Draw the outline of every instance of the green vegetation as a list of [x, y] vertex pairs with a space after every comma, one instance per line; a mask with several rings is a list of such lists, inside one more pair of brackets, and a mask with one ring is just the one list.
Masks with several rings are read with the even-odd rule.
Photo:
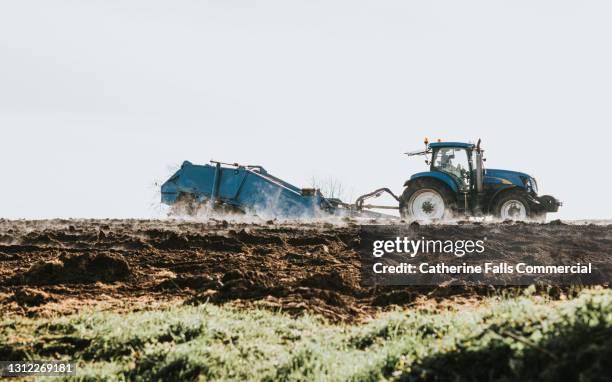
[[238, 380], [354, 380], [358, 381], [391, 380], [441, 380], [470, 381], [560, 380], [603, 381], [612, 376], [612, 292], [606, 289], [584, 290], [574, 298], [563, 301], [551, 301], [542, 296], [526, 295], [489, 299], [473, 307], [464, 307], [441, 312], [425, 309], [391, 312], [362, 325], [330, 324], [311, 316], [292, 318], [281, 313], [212, 306], [180, 306], [168, 310], [127, 313], [84, 313], [80, 315], [47, 319], [4, 319], [0, 324], [0, 359], [20, 358], [43, 359], [55, 358], [76, 359], [79, 363], [78, 378], [82, 380], [207, 380], [211, 379]]

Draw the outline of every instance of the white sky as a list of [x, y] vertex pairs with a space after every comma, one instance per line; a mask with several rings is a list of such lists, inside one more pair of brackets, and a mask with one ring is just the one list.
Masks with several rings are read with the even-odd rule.
[[264, 165], [272, 173], [299, 186], [307, 186], [312, 177], [338, 179], [345, 187], [349, 198], [385, 185], [399, 193], [411, 174], [426, 168], [421, 158], [407, 158], [401, 153], [422, 147], [423, 137], [468, 141], [482, 137], [490, 167], [524, 171], [536, 177], [543, 192], [558, 196], [565, 204], [556, 216], [563, 218], [611, 218], [612, 76], [612, 2], [606, 1], [218, 1], [0, 1], [0, 218], [82, 217], [160, 217], [158, 186], [185, 158], [199, 164], [214, 159]]

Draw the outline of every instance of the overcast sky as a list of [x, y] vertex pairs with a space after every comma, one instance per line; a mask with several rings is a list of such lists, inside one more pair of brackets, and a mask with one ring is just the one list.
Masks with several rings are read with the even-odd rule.
[[612, 157], [612, 1], [176, 1], [0, 1], [0, 217], [17, 218], [82, 217], [160, 217], [158, 185], [185, 159], [202, 164], [211, 159], [262, 165], [272, 173], [299, 186], [308, 186], [312, 177], [336, 179], [344, 184], [347, 199], [385, 185], [399, 194], [407, 177], [426, 167], [421, 158], [408, 158], [401, 153], [421, 148], [424, 137], [469, 141], [483, 138], [488, 166], [527, 172], [538, 180], [541, 190], [559, 197], [564, 203], [558, 218], [612, 218], [610, 198]]

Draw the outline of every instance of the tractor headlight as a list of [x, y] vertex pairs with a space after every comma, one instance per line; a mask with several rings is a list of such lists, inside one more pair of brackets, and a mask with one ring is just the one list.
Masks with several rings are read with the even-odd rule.
[[526, 176], [521, 176], [521, 181], [522, 179], [523, 184], [528, 191], [533, 192], [537, 194], [538, 190], [537, 188], [537, 184], [534, 178]]
[[525, 176], [520, 176], [520, 178], [522, 182], [525, 187], [525, 188], [530, 189], [530, 181], [529, 177]]
[[536, 194], [538, 193], [538, 188], [537, 183], [535, 179], [535, 178], [530, 177], [529, 182], [530, 180], [530, 186], [532, 191]]

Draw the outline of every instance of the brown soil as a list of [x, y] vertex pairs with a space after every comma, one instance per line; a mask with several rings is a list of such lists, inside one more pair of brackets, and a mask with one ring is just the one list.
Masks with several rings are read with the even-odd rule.
[[[360, 284], [359, 257], [355, 250], [358, 227], [349, 222], [343, 226], [317, 223], [283, 224], [240, 224], [214, 220], [206, 223], [178, 221], [132, 220], [74, 220], [16, 221], [0, 220], [0, 313], [36, 315], [78, 310], [85, 306], [100, 304], [106, 309], [128, 309], [132, 302], [135, 310], [149, 304], [180, 300], [191, 305], [206, 302], [218, 304], [229, 302], [242, 306], [256, 306], [298, 314], [306, 311], [321, 314], [333, 320], [349, 321], [359, 319], [396, 305], [405, 306], [458, 299], [469, 301], [491, 293], [491, 287], [364, 287]], [[513, 246], [539, 255], [580, 250], [609, 252], [612, 244], [612, 226], [580, 225], [554, 224], [522, 224], [460, 225], [427, 227], [440, 234], [477, 229], [481, 236], [509, 237], [508, 243], [489, 243], [489, 247], [507, 250]]]
[[21, 285], [49, 285], [83, 283], [92, 283], [96, 281], [112, 282], [122, 280], [126, 280], [131, 274], [130, 269], [128, 264], [122, 255], [118, 253], [78, 253], [62, 252], [57, 258], [49, 260], [42, 260], [35, 263], [27, 270], [17, 274], [9, 280], [8, 284]]

